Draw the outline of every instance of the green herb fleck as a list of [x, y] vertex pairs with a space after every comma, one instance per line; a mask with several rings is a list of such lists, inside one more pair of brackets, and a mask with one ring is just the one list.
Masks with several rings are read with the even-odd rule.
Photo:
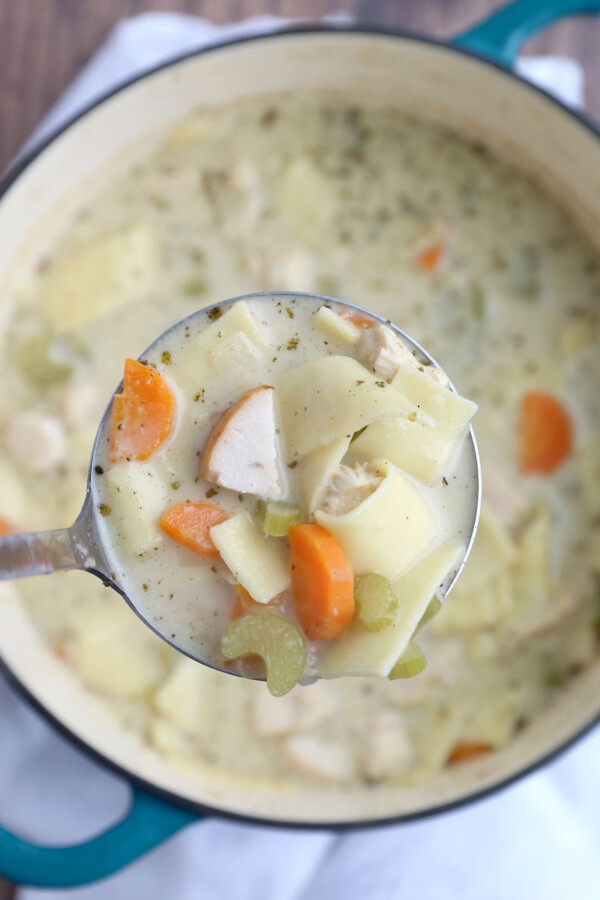
[[218, 494], [218, 490], [215, 489], [215, 488], [211, 488], [206, 491], [205, 495], [207, 499], [210, 499]]
[[108, 504], [100, 503], [98, 507], [100, 514], [104, 517], [105, 517], [109, 516], [111, 512], [111, 508]]
[[171, 355], [169, 351], [163, 351], [161, 355], [161, 360], [164, 365], [170, 365], [171, 363]]

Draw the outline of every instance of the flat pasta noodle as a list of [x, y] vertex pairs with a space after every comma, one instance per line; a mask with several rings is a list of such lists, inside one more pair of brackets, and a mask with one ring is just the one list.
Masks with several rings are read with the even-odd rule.
[[103, 475], [110, 498], [110, 509], [101, 509], [100, 513], [109, 513], [113, 527], [117, 530], [122, 548], [127, 556], [146, 553], [154, 548], [163, 539], [158, 527], [160, 517], [168, 505], [169, 500], [168, 487], [156, 468], [145, 462], [123, 462], [112, 467]]
[[317, 508], [322, 505], [331, 477], [346, 454], [350, 445], [350, 436], [344, 436], [312, 452], [301, 460], [299, 473], [304, 503], [307, 512], [312, 515]]
[[436, 426], [431, 427], [419, 421], [412, 421], [404, 416], [382, 419], [370, 425], [351, 444], [351, 454], [362, 460], [371, 461], [383, 457], [427, 485], [438, 484], [451, 465], [459, 445], [459, 437], [453, 438]]
[[476, 404], [451, 390], [438, 384], [417, 368], [410, 366], [401, 366], [392, 383], [399, 392], [418, 407], [420, 412], [430, 416], [435, 422], [438, 428], [444, 432], [448, 437], [458, 437], [463, 434], [473, 416], [477, 410]]
[[379, 380], [355, 359], [343, 356], [329, 356], [308, 361], [288, 371], [279, 378], [276, 388], [290, 460], [304, 456], [344, 436], [350, 436], [365, 426], [385, 416], [417, 413], [416, 407], [392, 387]]
[[464, 546], [454, 541], [438, 546], [401, 578], [393, 582], [392, 586], [398, 600], [397, 617], [395, 623], [378, 631], [368, 631], [356, 617], [345, 635], [333, 642], [319, 664], [319, 676], [323, 678], [333, 678], [345, 676], [378, 676], [387, 677], [395, 664], [404, 652], [431, 600], [447, 577], [458, 565], [464, 554]]
[[378, 467], [379, 473], [385, 477], [373, 493], [349, 512], [335, 517], [319, 509], [315, 514], [318, 523], [337, 538], [355, 573], [360, 574], [376, 572], [393, 581], [409, 570], [434, 542], [437, 534], [437, 523], [434, 515], [419, 489], [398, 469], [387, 461], [381, 461]]

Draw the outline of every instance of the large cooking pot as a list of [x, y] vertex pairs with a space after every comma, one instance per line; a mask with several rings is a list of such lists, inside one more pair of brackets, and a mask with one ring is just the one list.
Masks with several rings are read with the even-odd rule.
[[[510, 67], [523, 41], [539, 28], [568, 13], [600, 11], [600, 0], [519, 0], [448, 45], [410, 35], [365, 29], [305, 29], [242, 40], [185, 56], [138, 78], [93, 105], [9, 173], [0, 187], [0, 286], [17, 266], [27, 264], [44, 251], [44, 221], [52, 214], [53, 232], [85, 196], [88, 185], [150, 151], [164, 131], [200, 104], [218, 104], [242, 97], [297, 88], [340, 89], [364, 104], [387, 104], [449, 126], [488, 144], [536, 175], [600, 243], [600, 143], [595, 128], [542, 91], [515, 76]], [[333, 819], [317, 788], [275, 794], [215, 780], [215, 775], [193, 780], [171, 769], [150, 750], [134, 743], [47, 651], [11, 591], [0, 603], [0, 652], [5, 673], [37, 709], [81, 747], [132, 783], [133, 801], [124, 820], [94, 840], [73, 847], [39, 848], [0, 828], [0, 872], [16, 882], [47, 886], [79, 885], [114, 872], [189, 823], [209, 814], [227, 815], [254, 822], [317, 827], [343, 827], [401, 821], [432, 814], [484, 796], [538, 767], [589, 729], [600, 714], [600, 665], [589, 670], [562, 694], [556, 705], [500, 752], [445, 773], [431, 786], [344, 790]]]

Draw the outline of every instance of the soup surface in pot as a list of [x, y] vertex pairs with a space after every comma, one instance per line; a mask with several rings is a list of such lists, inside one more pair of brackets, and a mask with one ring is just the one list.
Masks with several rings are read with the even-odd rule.
[[[69, 525], [81, 507], [90, 449], [106, 397], [120, 378], [123, 357], [141, 352], [165, 327], [205, 304], [257, 290], [317, 291], [365, 305], [420, 338], [465, 395], [478, 402], [477, 431], [483, 467], [484, 499], [480, 528], [468, 567], [447, 604], [422, 635], [429, 667], [413, 680], [346, 679], [295, 689], [282, 700], [269, 697], [263, 686], [212, 672], [178, 655], [141, 624], [123, 601], [84, 573], [68, 573], [18, 584], [24, 603], [50, 648], [90, 690], [103, 696], [120, 721], [177, 768], [212, 767], [262, 781], [357, 783], [431, 780], [442, 768], [505, 745], [554, 701], [561, 688], [596, 657], [598, 650], [598, 560], [600, 556], [600, 353], [600, 274], [596, 252], [561, 208], [514, 168], [445, 131], [407, 119], [393, 110], [360, 110], [333, 98], [312, 96], [270, 97], [197, 114], [168, 135], [159, 151], [123, 175], [80, 210], [45, 261], [11, 288], [12, 305], [3, 321], [0, 487], [0, 515], [6, 528], [39, 529]], [[538, 446], [522, 446], [531, 429], [523, 419], [541, 406], [555, 410]]]

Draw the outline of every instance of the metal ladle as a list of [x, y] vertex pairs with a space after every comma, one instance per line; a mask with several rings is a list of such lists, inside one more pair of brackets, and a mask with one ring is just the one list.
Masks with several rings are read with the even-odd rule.
[[[99, 526], [101, 514], [92, 500], [92, 486], [99, 445], [112, 409], [113, 394], [108, 404], [96, 436], [89, 466], [86, 495], [81, 511], [76, 520], [69, 528], [11, 535], [0, 538], [0, 580], [9, 580], [67, 570], [79, 569], [93, 574], [120, 594], [147, 626], [173, 647], [211, 668], [221, 668], [216, 661], [200, 658], [176, 643], [170, 635], [158, 629], [156, 624], [148, 620], [139, 598], [128, 596], [117, 580], [101, 537], [103, 530]], [[363, 314], [381, 322], [397, 333], [410, 350], [421, 356], [425, 364], [441, 368], [422, 346], [393, 324], [363, 308], [327, 297], [311, 294], [278, 292], [253, 294], [228, 300], [198, 311], [165, 331], [141, 356], [156, 355], [167, 336], [173, 336], [173, 332], [191, 325], [203, 319], [210, 321], [212, 310], [222, 311], [237, 301], [271, 297], [275, 301], [289, 302], [293, 298], [315, 304], [315, 309], [324, 304], [344, 307], [353, 312]], [[444, 600], [459, 578], [471, 549], [478, 523], [481, 500], [481, 477], [478, 451], [473, 429], [469, 426], [467, 445], [472, 456], [472, 469], [474, 476], [472, 495], [472, 527], [466, 543], [465, 555], [452, 577], [440, 590]], [[221, 669], [231, 674], [240, 674], [227, 669]], [[115, 394], [121, 390], [122, 382], [115, 390]]]

